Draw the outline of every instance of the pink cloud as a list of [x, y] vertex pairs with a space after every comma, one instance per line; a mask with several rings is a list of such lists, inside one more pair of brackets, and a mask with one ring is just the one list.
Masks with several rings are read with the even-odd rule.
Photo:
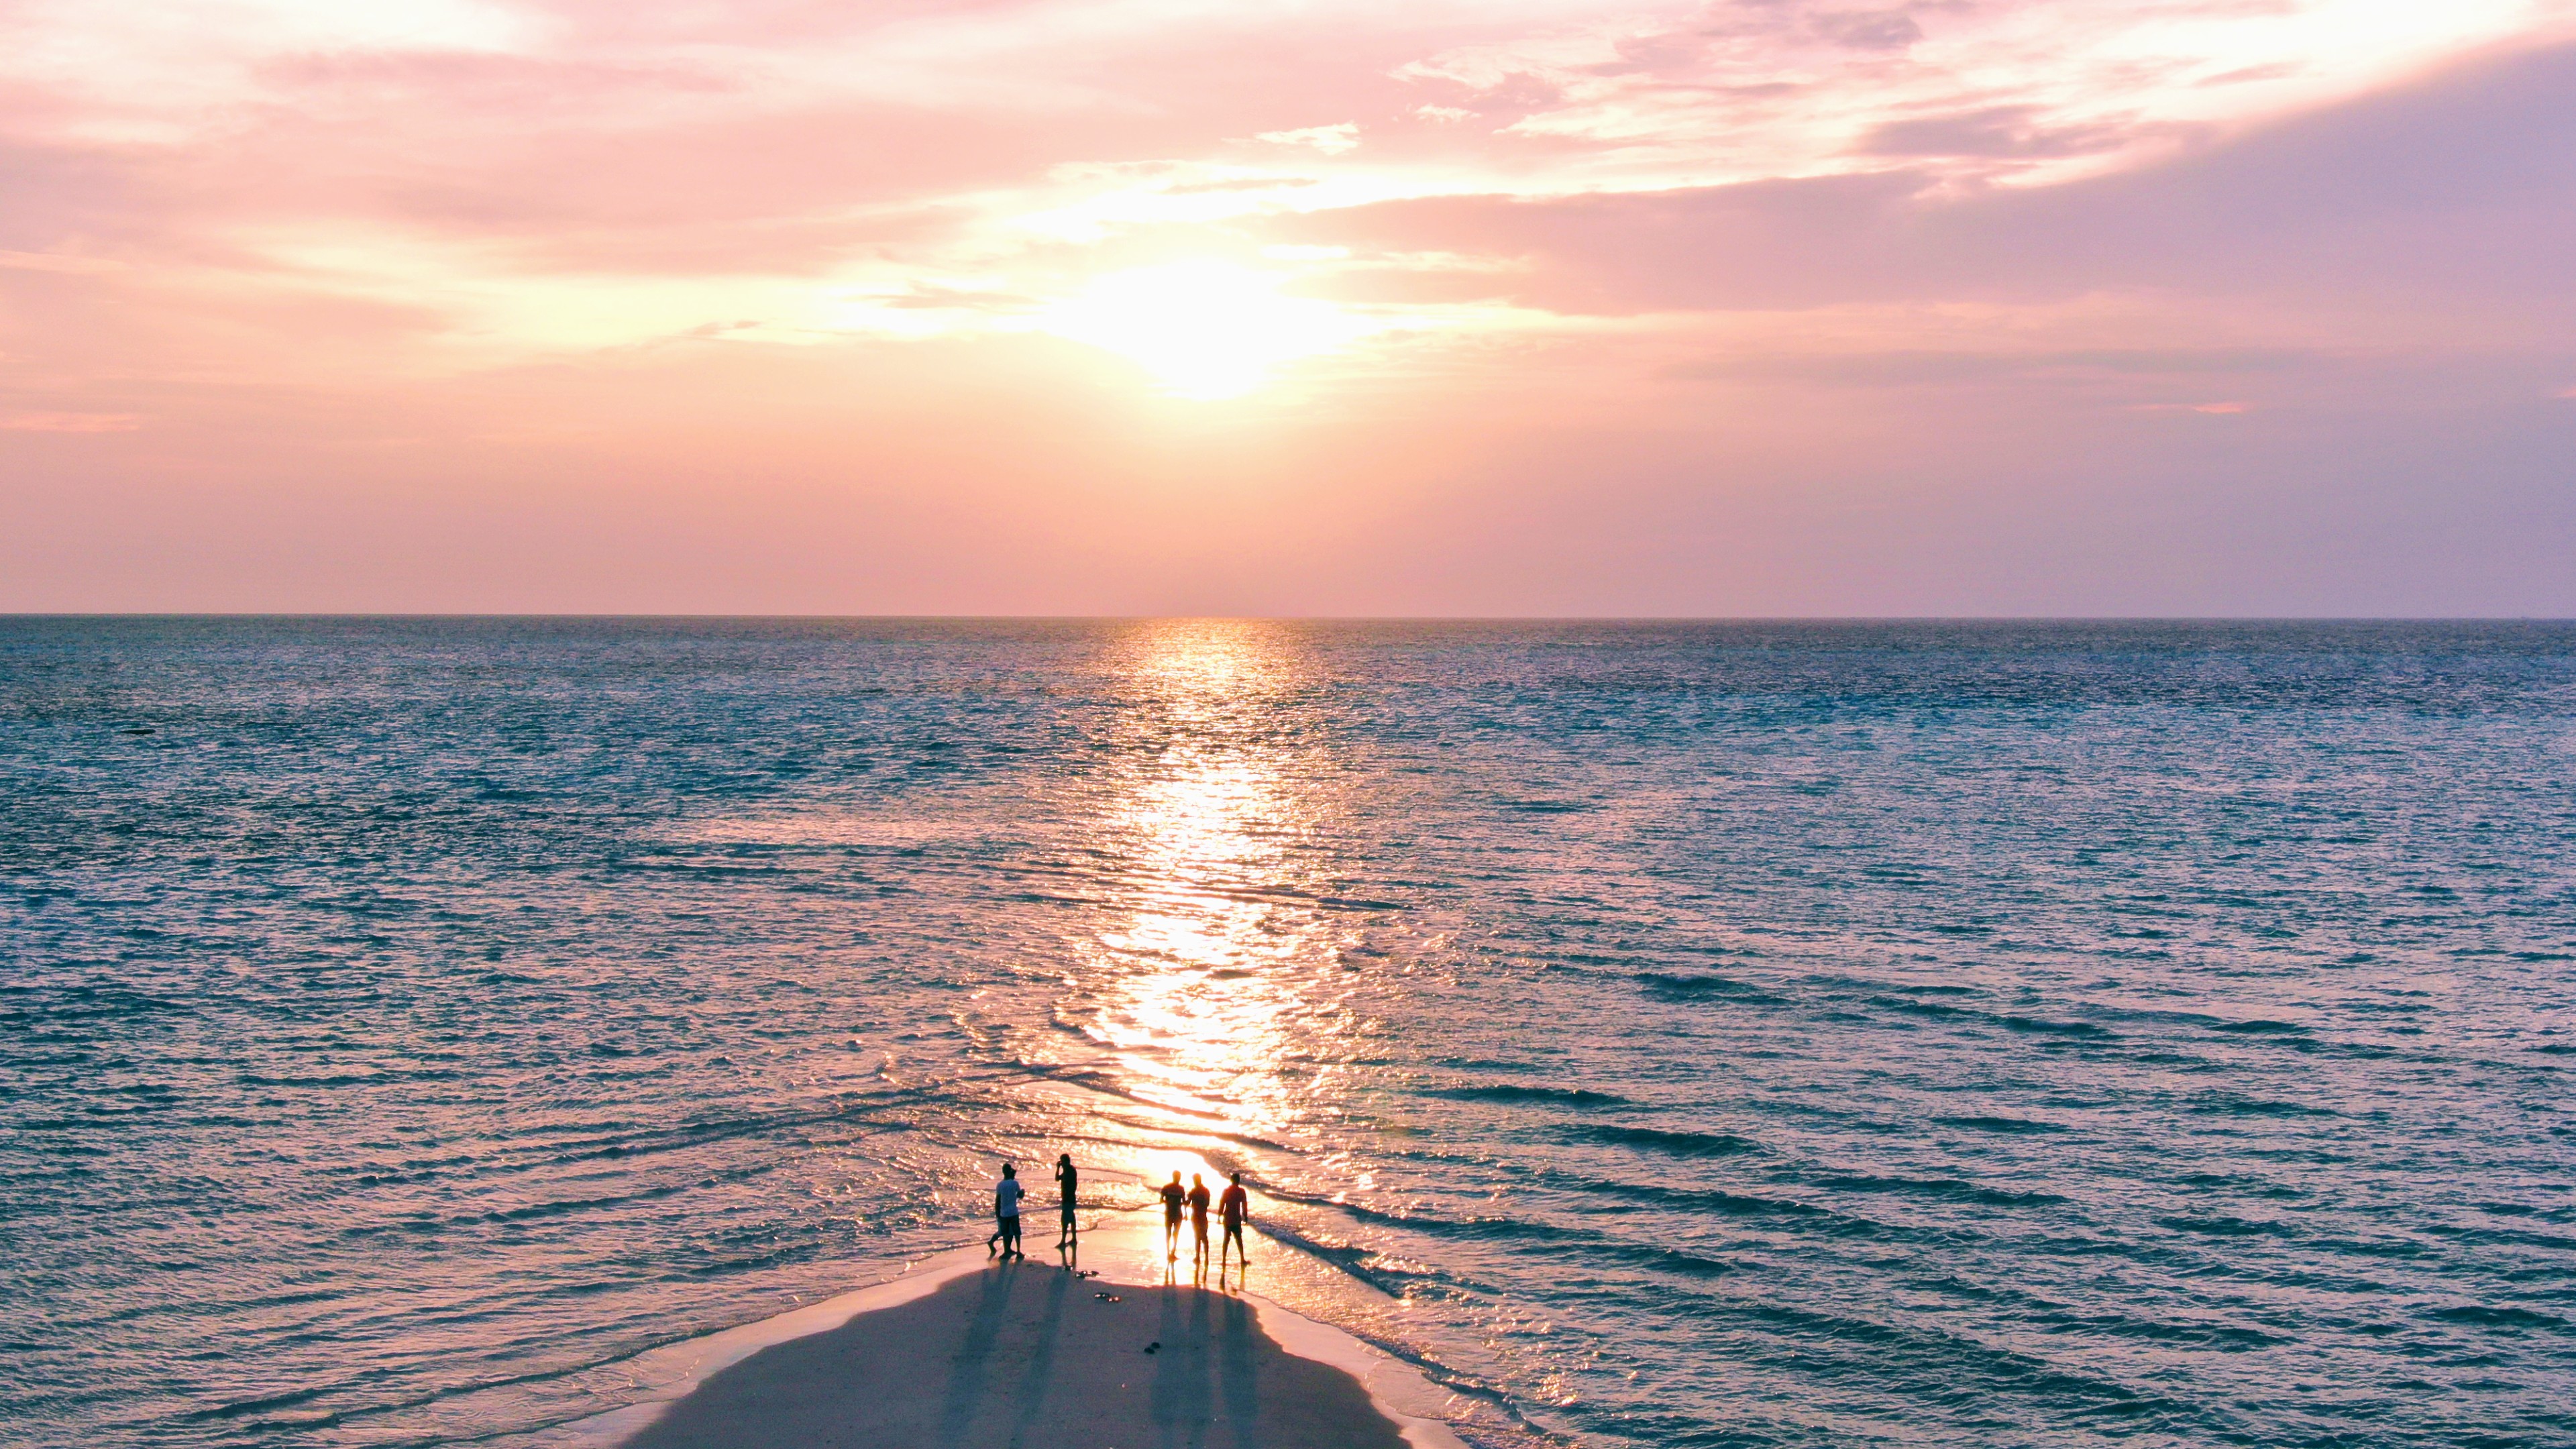
[[[2354, 487], [2394, 518], [2440, 492], [2485, 499], [2532, 557], [2576, 534], [2551, 436], [2476, 411], [2557, 388], [2575, 364], [2576, 50], [2395, 6], [2403, 47], [2305, 32], [2330, 6], [2199, 0], [2179, 27], [2154, 0], [2020, 0], [2012, 6], [1797, 0], [1410, 6], [1053, 0], [767, 0], [735, 8], [582, 0], [433, 0], [434, 44], [356, 8], [250, 6], [305, 27], [162, 26], [167, 9], [98, 0], [0, 15], [0, 396], [49, 411], [0, 415], [0, 516], [54, 520], [0, 536], [0, 604], [1317, 611], [1764, 610], [2193, 607], [2163, 580], [2261, 575], [2357, 589], [2421, 573], [2398, 528], [2378, 569], [2178, 570], [2135, 559], [2132, 594], [1976, 592], [2016, 566], [2135, 536], [2177, 558], [2255, 538], [2284, 558], [2319, 543], [2297, 489]], [[1298, 361], [1276, 394], [1189, 408], [1154, 393], [1130, 358], [1042, 334], [1045, 315], [1107, 272], [1219, 260], [1369, 322], [1346, 352]], [[2498, 589], [2474, 558], [2418, 595], [2338, 594], [2348, 612]], [[1848, 530], [1868, 516], [1949, 530], [1919, 556], [1894, 521], [1880, 553]], [[155, 572], [127, 542], [151, 535], [185, 566]], [[341, 579], [273, 570], [278, 557], [340, 561]], [[89, 446], [37, 435], [140, 432], [131, 445]], [[2505, 440], [2447, 473], [2454, 438]], [[198, 554], [190, 510], [227, 545]]]
[[0, 267], [14, 270], [74, 274], [93, 274], [121, 270], [123, 264], [103, 259], [71, 255], [0, 250]]
[[141, 425], [141, 418], [132, 414], [65, 412], [39, 412], [19, 414], [0, 419], [0, 429], [28, 432], [89, 434], [137, 431]]

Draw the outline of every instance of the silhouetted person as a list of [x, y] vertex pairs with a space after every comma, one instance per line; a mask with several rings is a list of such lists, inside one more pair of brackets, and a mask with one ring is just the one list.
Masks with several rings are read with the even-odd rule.
[[1170, 1181], [1159, 1190], [1164, 1208], [1166, 1228], [1167, 1261], [1176, 1260], [1178, 1239], [1187, 1193], [1181, 1184], [1179, 1171], [1175, 1170]]
[[1194, 1261], [1203, 1262], [1208, 1255], [1209, 1241], [1209, 1211], [1211, 1195], [1201, 1176], [1192, 1174], [1192, 1187], [1187, 1196], [1194, 1235]]
[[1024, 1189], [1017, 1179], [1014, 1164], [1004, 1163], [1002, 1176], [995, 1186], [994, 1210], [997, 1223], [996, 1231], [988, 1241], [988, 1255], [998, 1242], [1002, 1258], [1026, 1257], [1021, 1248], [1020, 1207]]
[[1220, 1200], [1223, 1235], [1219, 1251], [1221, 1272], [1224, 1260], [1225, 1246], [1230, 1244], [1244, 1264], [1248, 1266], [1248, 1255], [1244, 1250], [1244, 1228], [1248, 1215], [1248, 1195], [1241, 1182], [1241, 1171], [1231, 1174], [1231, 1181]]
[[1065, 1247], [1074, 1241], [1077, 1226], [1076, 1215], [1078, 1188], [1078, 1173], [1068, 1153], [1060, 1156], [1054, 1176], [1060, 1195], [1060, 1226], [1059, 1247]]

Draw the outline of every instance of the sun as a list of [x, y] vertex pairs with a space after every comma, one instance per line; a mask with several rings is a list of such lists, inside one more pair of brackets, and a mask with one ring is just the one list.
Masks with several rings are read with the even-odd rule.
[[1281, 295], [1279, 278], [1225, 263], [1190, 260], [1104, 274], [1077, 295], [1047, 308], [1037, 319], [1041, 330], [1121, 355], [1143, 366], [1166, 392], [1185, 398], [1211, 400], [1241, 396], [1261, 386], [1279, 364], [1337, 349], [1375, 329], [1372, 323], [1325, 301]]

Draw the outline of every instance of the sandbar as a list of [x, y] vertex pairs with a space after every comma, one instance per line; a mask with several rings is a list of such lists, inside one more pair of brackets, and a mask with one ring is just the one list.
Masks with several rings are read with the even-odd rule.
[[941, 1254], [897, 1278], [787, 1315], [660, 1351], [671, 1388], [645, 1402], [530, 1437], [528, 1444], [589, 1449], [891, 1449], [961, 1446], [1033, 1449], [1464, 1449], [1433, 1401], [1446, 1398], [1407, 1364], [1261, 1297], [1164, 1276], [1141, 1215], [1113, 1214], [1090, 1239], [1121, 1251], [1084, 1255], [1108, 1269], [1105, 1276], [1078, 1274], [1052, 1261], [993, 1262], [977, 1251]]
[[1188, 1285], [1108, 1285], [1047, 1264], [1015, 1263], [971, 1272], [905, 1304], [856, 1315], [843, 1327], [775, 1344], [712, 1375], [625, 1442], [625, 1449], [907, 1449], [933, 1445], [989, 1445], [1028, 1449], [1251, 1449], [1407, 1449], [1402, 1431], [1349, 1372], [1288, 1353], [1262, 1329], [1255, 1307], [1240, 1296]]

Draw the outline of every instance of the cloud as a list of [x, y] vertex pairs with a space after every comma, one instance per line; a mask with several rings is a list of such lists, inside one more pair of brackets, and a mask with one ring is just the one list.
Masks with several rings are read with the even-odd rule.
[[1254, 139], [1278, 145], [1310, 147], [1327, 155], [1339, 155], [1355, 149], [1360, 145], [1359, 128], [1355, 123], [1335, 124], [1259, 133]]
[[1878, 125], [1863, 136], [1857, 149], [1864, 154], [1895, 157], [2030, 158], [2075, 156], [2114, 150], [2137, 139], [2138, 129], [2109, 122], [2053, 128], [2040, 122], [2038, 109], [2031, 106], [2001, 106], [1937, 116], [1891, 121]]
[[0, 250], [0, 268], [28, 271], [91, 274], [124, 270], [124, 264], [106, 259], [51, 253], [24, 252]]
[[[2474, 0], [2339, 24], [2330, 0], [2202, 0], [2184, 20], [2161, 0], [2033, 0], [2013, 6], [1646, 0], [1612, 17], [1578, 0], [1420, 13], [1336, 0], [1282, 10], [1193, 0], [1117, 5], [968, 0], [670, 9], [581, 0], [439, 0], [413, 22], [329, 16], [292, 0], [243, 0], [218, 28], [125, 0], [23, 9], [0, 25], [0, 246], [16, 257], [100, 257], [205, 291], [312, 288], [441, 311], [493, 339], [543, 349], [600, 329], [553, 326], [527, 298], [542, 283], [592, 295], [628, 287], [638, 340], [776, 307], [780, 289], [803, 287], [818, 318], [838, 295], [938, 288], [1077, 291], [1089, 275], [1150, 259], [1119, 252], [1150, 232], [1166, 253], [1221, 250], [1278, 216], [1410, 201], [1474, 215], [1478, 199], [1561, 206], [1556, 225], [1646, 228], [1596, 245], [1613, 278], [1535, 266], [1524, 299], [1585, 314], [1664, 305], [1656, 240], [1716, 229], [1714, 256], [1743, 241], [1729, 286], [1676, 284], [1673, 305], [1704, 305], [1693, 292], [1800, 300], [1832, 293], [1820, 269], [1842, 258], [1859, 299], [1906, 293], [1879, 252], [1949, 224], [1914, 196], [2056, 181], [2129, 166], [2250, 118], [2298, 110], [2533, 23], [2520, 0]], [[1395, 250], [1553, 250], [1537, 218], [1493, 211], [1494, 234]], [[1293, 149], [1300, 174], [1265, 183], [1253, 145]], [[704, 296], [700, 318], [663, 315], [683, 289]]]
[[1281, 239], [1387, 250], [1482, 253], [1523, 263], [1511, 296], [1521, 304], [1568, 313], [1613, 316], [1681, 310], [1778, 309], [1907, 302], [2041, 303], [2117, 289], [2155, 289], [2186, 297], [2263, 296], [2269, 306], [2352, 318], [2478, 302], [2473, 326], [2510, 325], [2521, 336], [2576, 319], [2564, 258], [2576, 254], [2576, 150], [2553, 139], [2576, 134], [2576, 47], [2561, 47], [2457, 69], [2420, 85], [2208, 144], [2164, 164], [2049, 187], [1950, 189], [1937, 171], [1909, 164], [1858, 174], [1568, 198], [1442, 197], [1280, 217], [1264, 224]]
[[[482, 602], [780, 607], [1495, 608], [2172, 607], [2190, 579], [2307, 579], [2355, 609], [2433, 600], [2566, 603], [2565, 412], [2546, 405], [2576, 373], [2576, 52], [2561, 46], [2571, 0], [2013, 0], [1241, 5], [1238, 0], [888, 0], [665, 6], [598, 0], [439, 0], [421, 30], [292, 1], [0, 4], [0, 398], [0, 512], [68, 521], [0, 533], [0, 588], [81, 574], [162, 587], [129, 541], [163, 528], [173, 558], [193, 558], [187, 517], [234, 529], [242, 578], [282, 552], [358, 560], [346, 589], [268, 600], [370, 606], [380, 574], [438, 607], [443, 546], [546, 589]], [[1024, 330], [1100, 278], [1186, 264], [1237, 267], [1359, 325], [1349, 346], [1284, 366], [1278, 390], [1192, 411], [1092, 350]], [[2335, 528], [2356, 529], [2349, 569], [2298, 568]], [[2441, 529], [2461, 558], [2437, 579], [2408, 547]], [[2520, 592], [2490, 579], [2479, 549], [2533, 559]], [[803, 593], [741, 582], [792, 554]], [[150, 449], [44, 434], [142, 430]], [[637, 593], [636, 579], [705, 580], [703, 592]], [[2100, 540], [2159, 539], [2123, 562]]]
[[1924, 39], [1926, 34], [1916, 20], [1902, 10], [1828, 12], [1815, 16], [1811, 23], [1817, 32], [1835, 45], [1859, 51], [1901, 51]]
[[2009, 350], [1896, 348], [1859, 351], [1770, 350], [1705, 357], [1667, 367], [1667, 377], [1767, 382], [1784, 381], [1867, 387], [2130, 382], [2241, 374], [2283, 374], [2314, 370], [2332, 363], [2333, 354], [2287, 348], [2023, 348]]
[[132, 414], [63, 412], [36, 412], [0, 417], [0, 429], [28, 432], [85, 434], [131, 432], [141, 428], [141, 418]]
[[1557, 176], [1583, 176], [1599, 189], [1646, 190], [1854, 171], [1878, 154], [1923, 157], [1945, 175], [2063, 180], [2157, 157], [2185, 138], [2350, 99], [2397, 82], [2430, 64], [2570, 19], [2561, 5], [2540, 13], [2521, 0], [2478, 0], [2442, 9], [2303, 0], [2213, 0], [2182, 7], [2156, 0], [2021, 0], [2011, 5], [1934, 4], [1857, 8], [1805, 0], [1630, 10], [1613, 19], [1566, 8], [1563, 24], [1450, 47], [1396, 69], [1434, 104], [1500, 121], [1497, 135], [1545, 152]]

